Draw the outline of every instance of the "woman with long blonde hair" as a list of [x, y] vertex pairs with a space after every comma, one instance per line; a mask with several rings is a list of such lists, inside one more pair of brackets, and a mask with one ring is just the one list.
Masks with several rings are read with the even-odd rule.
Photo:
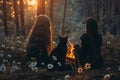
[[27, 38], [26, 53], [27, 51], [26, 60], [29, 61], [31, 57], [37, 58], [36, 59], [38, 63], [38, 67], [41, 63], [40, 62], [48, 63], [47, 62], [48, 54], [51, 52], [52, 48], [52, 29], [50, 20], [48, 16], [44, 15], [39, 15], [36, 20], [30, 31], [30, 32]]

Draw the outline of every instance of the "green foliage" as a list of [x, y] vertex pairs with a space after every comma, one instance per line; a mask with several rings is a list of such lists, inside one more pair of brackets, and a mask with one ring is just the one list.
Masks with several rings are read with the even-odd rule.
[[120, 58], [119, 60], [120, 56], [120, 45], [119, 40], [120, 42], [120, 37], [118, 36], [114, 36], [108, 32], [107, 32], [105, 36], [103, 36], [103, 43], [102, 50], [102, 54], [104, 58], [105, 63], [107, 64], [111, 64], [118, 65], [120, 62]]

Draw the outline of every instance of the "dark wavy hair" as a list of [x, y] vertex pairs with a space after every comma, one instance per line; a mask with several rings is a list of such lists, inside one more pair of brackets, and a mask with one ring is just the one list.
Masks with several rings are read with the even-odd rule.
[[98, 31], [98, 26], [97, 22], [94, 18], [90, 17], [86, 19], [86, 26], [87, 34], [90, 36], [95, 37], [99, 34]]

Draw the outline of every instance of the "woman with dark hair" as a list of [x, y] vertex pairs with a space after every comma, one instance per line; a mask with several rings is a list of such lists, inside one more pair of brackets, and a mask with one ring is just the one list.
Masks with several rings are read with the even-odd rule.
[[76, 44], [76, 49], [78, 50], [79, 60], [81, 65], [85, 65], [85, 63], [89, 63], [91, 64], [91, 68], [99, 68], [103, 66], [103, 60], [101, 54], [102, 37], [102, 35], [98, 33], [98, 26], [96, 20], [92, 18], [88, 18], [86, 21], [86, 33], [85, 33], [80, 37], [81, 43], [81, 47], [78, 47]]

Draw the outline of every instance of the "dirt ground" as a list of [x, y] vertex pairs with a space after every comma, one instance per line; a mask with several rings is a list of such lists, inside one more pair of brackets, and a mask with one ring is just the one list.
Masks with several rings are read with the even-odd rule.
[[[39, 72], [35, 72], [27, 70], [26, 71], [22, 70], [18, 72], [10, 73], [0, 73], [0, 80], [120, 80], [120, 69], [119, 71], [120, 67], [119, 64], [113, 63], [109, 64], [106, 64], [103, 68], [99, 69], [89, 70], [82, 72], [84, 73], [79, 73], [76, 71], [48, 71], [45, 69], [39, 69]], [[66, 75], [67, 76], [69, 75], [68, 79], [65, 79]]]

